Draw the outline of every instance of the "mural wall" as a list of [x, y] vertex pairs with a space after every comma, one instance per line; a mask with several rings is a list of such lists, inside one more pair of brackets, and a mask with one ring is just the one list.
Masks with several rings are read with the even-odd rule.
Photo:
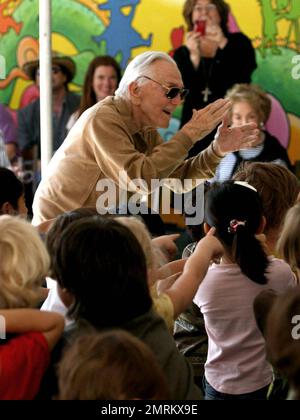
[[[184, 0], [52, 0], [52, 45], [54, 51], [71, 56], [76, 63], [77, 73], [71, 85], [71, 90], [80, 91], [88, 63], [96, 55], [109, 54], [115, 57], [124, 69], [128, 60], [148, 49], [170, 52], [182, 44], [185, 28], [181, 12]], [[231, 7], [230, 31], [241, 30], [251, 39], [256, 50], [258, 67], [253, 76], [253, 81], [263, 87], [272, 97], [274, 114], [270, 123], [283, 144], [287, 147], [292, 161], [300, 160], [300, 0], [227, 0]], [[0, 0], [0, 102], [6, 104], [13, 112], [30, 101], [37, 93], [35, 88], [22, 71], [22, 64], [38, 57], [38, 0]], [[178, 128], [179, 108], [168, 130], [163, 132], [165, 139]]]

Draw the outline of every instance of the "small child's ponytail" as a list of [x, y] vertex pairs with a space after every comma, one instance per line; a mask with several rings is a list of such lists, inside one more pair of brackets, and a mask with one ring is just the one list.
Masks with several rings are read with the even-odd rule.
[[236, 232], [234, 236], [232, 247], [232, 255], [234, 260], [240, 267], [242, 272], [248, 277], [255, 282], [259, 284], [267, 284], [267, 279], [265, 276], [265, 272], [268, 265], [268, 261], [264, 250], [261, 243], [247, 228], [246, 222], [242, 225], [238, 225]]
[[234, 262], [240, 266], [242, 272], [253, 281], [259, 284], [267, 284], [267, 279], [265, 275], [269, 262], [261, 242], [255, 236], [260, 226], [262, 218], [262, 206], [260, 198], [258, 194], [251, 186], [243, 185], [231, 181], [227, 181], [222, 184], [214, 183], [206, 195], [205, 212], [205, 221], [211, 226], [216, 227], [216, 235], [222, 243]]

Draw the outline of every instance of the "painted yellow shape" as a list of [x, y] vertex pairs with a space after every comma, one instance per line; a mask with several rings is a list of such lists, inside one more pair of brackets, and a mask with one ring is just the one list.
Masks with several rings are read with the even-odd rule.
[[288, 150], [288, 154], [293, 164], [296, 162], [294, 161], [300, 160], [300, 140], [299, 142], [300, 136], [300, 118], [292, 114], [288, 114], [288, 116], [290, 123], [291, 127], [291, 131], [290, 144]]
[[240, 30], [246, 34], [252, 39], [257, 37], [261, 37], [261, 32], [262, 22], [261, 11], [257, 0], [227, 0], [228, 5], [229, 4], [233, 14], [238, 23]]
[[121, 8], [121, 12], [126, 16], [128, 16], [130, 13], [132, 9], [132, 6], [128, 6], [126, 7], [127, 6]]
[[22, 79], [18, 78], [16, 82], [15, 87], [13, 91], [12, 95], [10, 99], [9, 106], [11, 109], [15, 110], [19, 109], [22, 95], [26, 88], [32, 84], [34, 83], [31, 81], [26, 81]]
[[[22, 0], [17, 0], [13, 1], [10, 1], [5, 9], [4, 8], [3, 15], [6, 16], [11, 16], [14, 12], [15, 10], [19, 5], [21, 1]], [[6, 2], [8, 0], [0, 0], [0, 5]]]
[[69, 83], [68, 85], [69, 89], [71, 92], [80, 93], [82, 91], [80, 86], [77, 86], [79, 85], [73, 83]]
[[[144, 0], [138, 5], [132, 25], [144, 38], [148, 37], [149, 33], [154, 33], [152, 40], [151, 50], [159, 50], [169, 52], [172, 48], [170, 36], [171, 30], [184, 25], [182, 14], [182, 9], [184, 2], [183, 0]], [[135, 56], [150, 49], [146, 47], [144, 48], [139, 48], [133, 51], [133, 56]]]
[[58, 33], [52, 33], [52, 50], [57, 52], [61, 54], [69, 55], [70, 56], [78, 54], [78, 51], [74, 44], [67, 38], [65, 36]]

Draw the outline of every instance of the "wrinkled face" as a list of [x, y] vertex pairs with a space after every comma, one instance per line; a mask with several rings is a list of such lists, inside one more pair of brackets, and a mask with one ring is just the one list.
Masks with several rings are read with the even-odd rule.
[[207, 20], [208, 24], [213, 25], [220, 25], [221, 21], [221, 18], [218, 11], [216, 6], [209, 0], [197, 0], [194, 6], [192, 14], [192, 21], [194, 25], [196, 21], [203, 20]]
[[101, 66], [103, 65], [97, 67], [94, 73], [92, 85], [94, 91], [98, 102], [99, 101], [109, 96], [113, 95], [118, 85], [118, 81], [117, 74], [113, 66]]
[[240, 101], [242, 102], [237, 102], [233, 104], [232, 111], [232, 125], [235, 126], [239, 126], [252, 122], [256, 123], [259, 127], [260, 123], [260, 120], [258, 115], [249, 102], [245, 101]]
[[181, 76], [176, 64], [163, 60], [157, 60], [148, 68], [146, 76], [151, 77], [154, 81], [145, 78], [142, 84], [138, 86], [137, 99], [138, 100], [136, 118], [137, 122], [143, 126], [149, 126], [155, 128], [168, 128], [172, 114], [178, 105], [182, 102], [179, 94], [173, 99], [168, 99], [166, 96], [167, 89], [159, 84], [161, 84], [169, 88], [172, 87], [183, 88], [183, 84]]

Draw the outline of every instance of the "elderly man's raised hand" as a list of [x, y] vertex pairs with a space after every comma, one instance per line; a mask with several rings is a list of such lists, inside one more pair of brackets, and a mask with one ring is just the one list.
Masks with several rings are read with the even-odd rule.
[[242, 149], [246, 149], [255, 146], [259, 142], [259, 138], [260, 132], [257, 128], [257, 125], [254, 123], [250, 123], [239, 126], [233, 127], [228, 127], [229, 123], [229, 118], [227, 114], [223, 119], [222, 123], [218, 129], [214, 142], [214, 149], [217, 154], [222, 155]]
[[202, 139], [208, 134], [223, 120], [231, 106], [231, 102], [226, 99], [220, 99], [197, 111], [193, 109], [193, 115], [191, 119], [182, 127], [181, 131], [189, 137], [195, 142]]

